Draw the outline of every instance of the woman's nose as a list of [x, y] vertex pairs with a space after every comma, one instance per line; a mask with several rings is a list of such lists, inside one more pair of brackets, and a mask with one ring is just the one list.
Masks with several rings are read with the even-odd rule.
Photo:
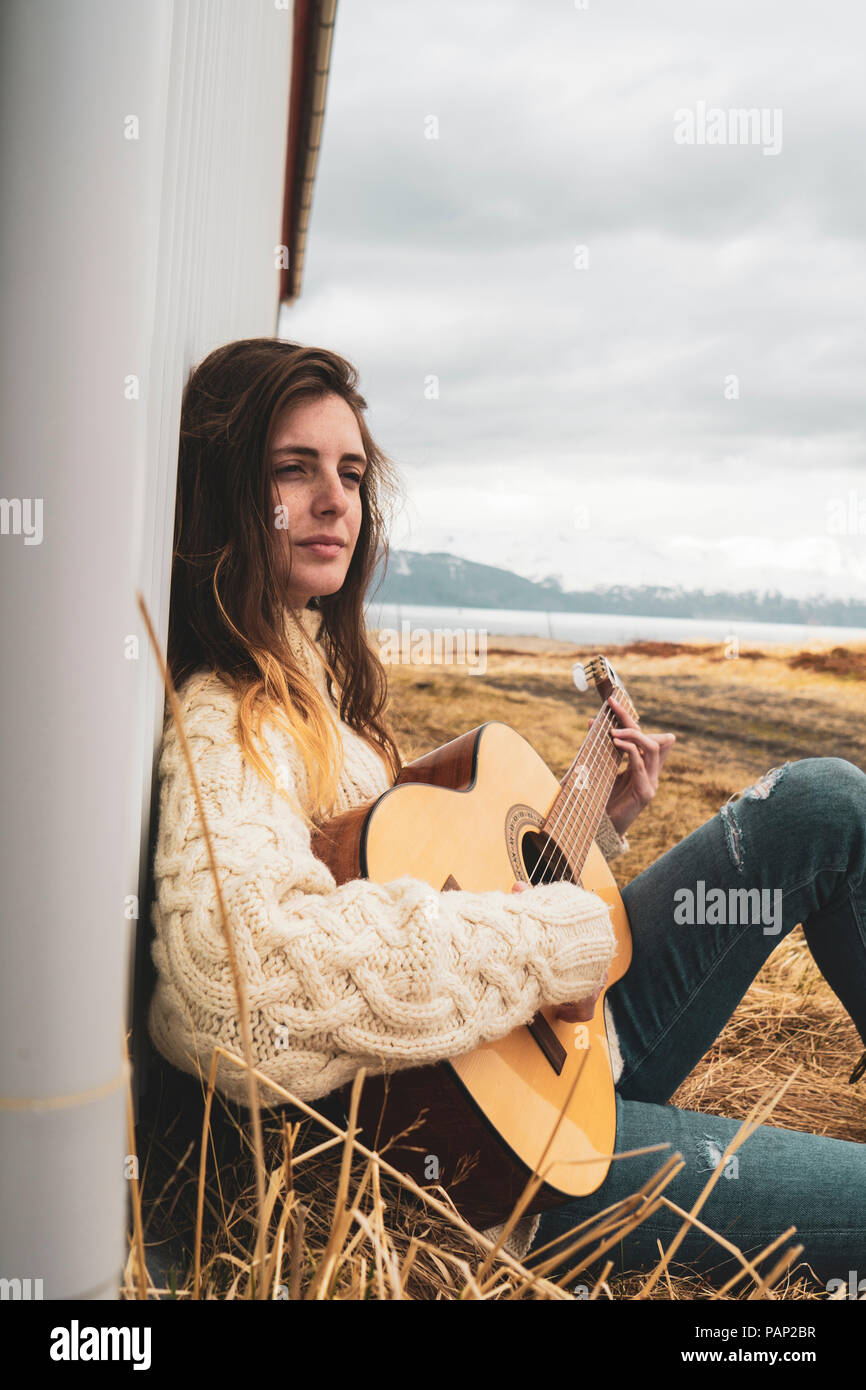
[[348, 505], [342, 481], [339, 476], [319, 478], [314, 494], [314, 506], [317, 511], [334, 511], [341, 515]]

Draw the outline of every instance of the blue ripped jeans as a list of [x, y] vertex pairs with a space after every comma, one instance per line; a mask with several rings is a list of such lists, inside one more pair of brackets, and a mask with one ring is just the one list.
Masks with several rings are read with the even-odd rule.
[[[800, 922], [817, 966], [844, 1005], [866, 1047], [866, 773], [847, 761], [833, 757], [803, 759], [773, 770], [634, 879], [622, 892], [633, 935], [633, 961], [626, 975], [607, 992], [625, 1066], [617, 1087], [616, 1153], [667, 1142], [671, 1149], [614, 1162], [599, 1190], [544, 1214], [528, 1257], [581, 1222], [637, 1190], [676, 1150], [686, 1166], [663, 1191], [685, 1212], [691, 1208], [741, 1122], [674, 1108], [666, 1103], [711, 1046], [777, 943]], [[697, 1216], [747, 1254], [756, 1254], [793, 1224], [806, 1261], [822, 1283], [834, 1277], [866, 1289], [866, 1145], [763, 1125], [738, 1147]], [[653, 1265], [682, 1225], [682, 1218], [663, 1206], [604, 1256], [625, 1271]], [[692, 1230], [679, 1247], [673, 1263], [695, 1268], [717, 1284], [742, 1266], [706, 1234]], [[859, 1084], [866, 1131], [866, 1076]], [[767, 1273], [780, 1250], [762, 1268]]]

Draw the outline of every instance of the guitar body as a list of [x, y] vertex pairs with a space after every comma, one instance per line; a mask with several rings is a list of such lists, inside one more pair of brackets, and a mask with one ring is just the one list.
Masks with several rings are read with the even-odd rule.
[[[543, 1154], [545, 1181], [527, 1210], [534, 1213], [594, 1191], [606, 1177], [615, 1140], [615, 1098], [601, 992], [591, 1023], [571, 1023], [555, 1018], [555, 1006], [545, 1007], [530, 1025], [450, 1061], [365, 1079], [359, 1116], [366, 1140], [379, 1148], [423, 1117], [421, 1127], [387, 1149], [387, 1158], [422, 1185], [437, 1180], [445, 1186], [460, 1213], [481, 1228], [505, 1220]], [[396, 784], [372, 803], [336, 818], [320, 831], [312, 846], [341, 883], [360, 876], [384, 883], [405, 876], [423, 879], [437, 890], [510, 890], [515, 879], [528, 880], [538, 859], [538, 833], [560, 790], [560, 783], [527, 741], [504, 723], [489, 722], [404, 767]], [[627, 916], [614, 879], [598, 847], [592, 843], [577, 881], [609, 904], [618, 947], [607, 984], [621, 978], [631, 961], [631, 939]], [[564, 855], [540, 879], [574, 879]], [[548, 1144], [570, 1091], [571, 1096], [549, 1149]]]

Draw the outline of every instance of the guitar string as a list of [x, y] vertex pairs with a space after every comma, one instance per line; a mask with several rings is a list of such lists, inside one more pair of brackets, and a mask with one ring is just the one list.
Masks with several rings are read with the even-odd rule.
[[[607, 740], [607, 735], [614, 726], [623, 727], [607, 706], [605, 710], [606, 722], [599, 730], [600, 738], [596, 739], [598, 754], [583, 766], [591, 773], [601, 758], [610, 758], [614, 779], [624, 754], [617, 748], [615, 752]], [[602, 810], [609, 796], [609, 789], [605, 790], [604, 779], [600, 778], [597, 782], [588, 803], [581, 802], [579, 795], [581, 788], [576, 788], [572, 808], [569, 812], [565, 828], [571, 833], [570, 823], [576, 819], [586, 805], [587, 819], [593, 819], [603, 797]], [[559, 872], [561, 864], [565, 860], [569, 874], [571, 869], [568, 855], [561, 849], [564, 833], [559, 834], [558, 859], [550, 860], [547, 846], [548, 859], [555, 872]], [[633, 717], [637, 718], [635, 707], [622, 686], [614, 686], [615, 696]], [[561, 812], [552, 828], [557, 831], [561, 818]], [[575, 851], [581, 843], [578, 838], [572, 847]]]
[[[571, 826], [576, 818], [580, 802], [580, 790], [575, 783], [571, 790], [564, 798], [554, 821], [548, 831], [529, 880], [530, 884], [534, 884], [536, 873], [542, 874], [547, 870], [550, 874], [550, 882], [560, 875], [561, 866], [568, 863], [568, 856], [561, 846], [566, 835], [571, 833]], [[586, 750], [589, 755], [582, 764], [586, 774], [591, 774], [607, 754], [605, 747], [605, 736], [616, 721], [613, 711], [609, 711], [609, 718], [589, 736], [592, 742]], [[591, 804], [593, 810], [600, 795], [600, 790], [595, 790]], [[556, 856], [552, 856], [552, 846]]]
[[[576, 838], [574, 832], [581, 814], [591, 818], [599, 808], [605, 788], [605, 778], [600, 778], [587, 801], [581, 794], [586, 788], [586, 781], [580, 787], [576, 783], [562, 800], [557, 816], [548, 830], [529, 880], [531, 884], [541, 880], [554, 881], [566, 877], [574, 881], [570, 860], [579, 857], [576, 852], [580, 845], [580, 837]], [[615, 716], [609, 716], [596, 730], [591, 743], [587, 747], [582, 766], [585, 777], [590, 777], [597, 767], [611, 756], [605, 745], [607, 734], [616, 722]], [[570, 852], [564, 849], [567, 844]]]
[[[554, 822], [546, 834], [546, 840], [539, 852], [535, 866], [528, 879], [530, 885], [534, 884], [536, 871], [546, 868], [557, 874], [563, 861], [567, 863], [569, 856], [562, 850], [562, 841], [581, 807], [579, 792], [584, 789], [575, 787], [563, 800]], [[613, 757], [605, 736], [617, 723], [617, 717], [606, 703], [603, 710], [607, 722], [588, 736], [587, 747], [589, 758], [582, 765], [586, 773], [591, 773], [604, 757]], [[616, 696], [636, 719], [633, 704], [622, 686], [617, 683], [612, 689], [621, 692]], [[593, 793], [587, 809], [596, 810], [601, 791], [600, 786]], [[554, 836], [557, 836], [556, 850], [557, 858], [552, 858], [550, 846], [554, 844]], [[621, 755], [616, 758], [616, 766], [621, 760]], [[565, 827], [561, 824], [564, 815], [566, 819]]]
[[[592, 772], [603, 757], [610, 758], [615, 778], [618, 767], [624, 754], [618, 749], [614, 752], [606, 737], [611, 728], [618, 725], [618, 720], [606, 703], [602, 711], [607, 721], [596, 733], [595, 745], [591, 749], [593, 756], [581, 765], [586, 773]], [[548, 836], [548, 843], [555, 831], [559, 834], [560, 850], [560, 860], [569, 857], [562, 852], [561, 845], [564, 834], [560, 824], [569, 800], [566, 796]], [[612, 695], [621, 702], [632, 717], [638, 719], [633, 704], [623, 687], [617, 684], [613, 688]], [[584, 806], [579, 800], [580, 788], [575, 787], [573, 795], [573, 807], [569, 810], [565, 829], [571, 830], [569, 823]], [[597, 783], [588, 806], [594, 814], [603, 792], [603, 778]], [[559, 861], [553, 860], [552, 864], [559, 869]], [[548, 853], [548, 846], [544, 846], [542, 853]], [[591, 730], [587, 742], [592, 736]]]
[[[589, 802], [581, 801], [580, 792], [585, 789], [586, 781], [581, 788], [574, 784], [570, 793], [564, 798], [558, 814], [548, 833], [547, 842], [538, 858], [543, 870], [545, 858], [552, 877], [559, 877], [563, 862], [570, 869], [569, 856], [562, 847], [564, 839], [572, 834], [572, 823], [576, 821], [581, 810], [593, 813], [598, 809], [598, 804], [603, 792], [603, 778], [592, 791]], [[617, 723], [617, 718], [607, 705], [603, 711], [605, 722], [596, 729], [594, 742], [587, 751], [591, 754], [581, 765], [588, 782], [590, 775], [605, 758], [613, 759], [613, 754], [606, 735]], [[552, 858], [550, 847], [556, 837], [556, 858]], [[565, 825], [561, 824], [564, 814], [566, 818]]]
[[[584, 808], [594, 815], [603, 792], [603, 779], [596, 786], [588, 803], [580, 801], [580, 792], [583, 788], [574, 787], [571, 794], [572, 804], [569, 808], [569, 796], [565, 798], [556, 819], [548, 832], [547, 841], [539, 855], [538, 865], [543, 869], [546, 856], [548, 866], [554, 874], [558, 874], [563, 863], [570, 869], [569, 855], [561, 848], [566, 829], [571, 833], [571, 824]], [[612, 727], [618, 724], [617, 718], [606, 704], [603, 711], [607, 721], [597, 729], [594, 743], [589, 750], [591, 756], [582, 765], [587, 773], [591, 773], [604, 758], [614, 756], [607, 742], [607, 735]], [[629, 713], [636, 719], [634, 707], [623, 687], [615, 685], [614, 690], [620, 693], [613, 695], [624, 704]], [[550, 857], [550, 847], [555, 833], [558, 837], [556, 858]], [[614, 775], [623, 755], [618, 750], [614, 764]], [[568, 807], [565, 828], [560, 824]], [[577, 849], [579, 841], [572, 848]]]
[[[570, 837], [581, 809], [594, 815], [603, 792], [603, 778], [593, 792], [589, 801], [581, 800], [580, 793], [586, 787], [574, 785], [571, 791], [563, 800], [556, 817], [548, 832], [528, 881], [533, 886], [537, 875], [549, 871], [552, 881], [561, 876], [561, 868], [564, 863], [570, 872], [569, 854], [562, 848], [566, 835]], [[605, 722], [590, 735], [582, 765], [585, 776], [589, 776], [605, 758], [612, 757], [607, 741], [607, 734], [619, 722], [609, 706], [605, 706]], [[622, 687], [614, 686], [622, 691], [618, 697], [627, 707], [631, 707], [631, 702]], [[572, 851], [578, 847], [578, 841], [572, 845]], [[552, 845], [555, 849], [555, 857], [551, 852]], [[617, 766], [621, 760], [621, 756], [616, 759]]]

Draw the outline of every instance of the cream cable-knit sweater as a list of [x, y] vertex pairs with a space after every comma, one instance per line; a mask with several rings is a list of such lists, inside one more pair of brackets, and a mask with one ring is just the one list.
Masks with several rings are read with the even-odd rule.
[[[349, 1082], [362, 1065], [372, 1074], [456, 1057], [529, 1021], [542, 1003], [562, 1003], [591, 995], [601, 984], [616, 948], [608, 910], [600, 897], [565, 882], [534, 886], [517, 895], [503, 891], [435, 893], [427, 883], [406, 876], [385, 885], [361, 879], [338, 886], [329, 870], [311, 851], [309, 831], [290, 804], [245, 761], [236, 738], [237, 703], [230, 689], [210, 671], [190, 675], [178, 693], [249, 1002], [254, 1063], [262, 1072], [309, 1103]], [[243, 1056], [235, 996], [203, 834], [180, 740], [167, 713], [159, 761], [159, 823], [154, 865], [153, 955], [158, 977], [149, 1012], [149, 1034], [162, 1056], [187, 1073], [207, 1075], [215, 1044]], [[342, 722], [328, 697], [325, 668], [304, 642], [299, 623], [315, 641], [322, 621], [317, 609], [287, 610], [286, 628], [293, 653], [313, 678], [340, 731], [345, 757], [334, 814], [373, 799], [393, 784], [379, 753]], [[303, 763], [289, 735], [267, 721], [263, 732], [280, 782], [304, 797]], [[215, 1083], [227, 1097], [247, 1105], [245, 1072], [220, 1058]], [[531, 1243], [539, 1218], [524, 1218], [505, 1247], [521, 1258]], [[608, 858], [627, 848], [606, 816], [597, 841]], [[616, 1080], [623, 1067], [608, 1014]], [[265, 1103], [279, 1103], [265, 1090]]]

